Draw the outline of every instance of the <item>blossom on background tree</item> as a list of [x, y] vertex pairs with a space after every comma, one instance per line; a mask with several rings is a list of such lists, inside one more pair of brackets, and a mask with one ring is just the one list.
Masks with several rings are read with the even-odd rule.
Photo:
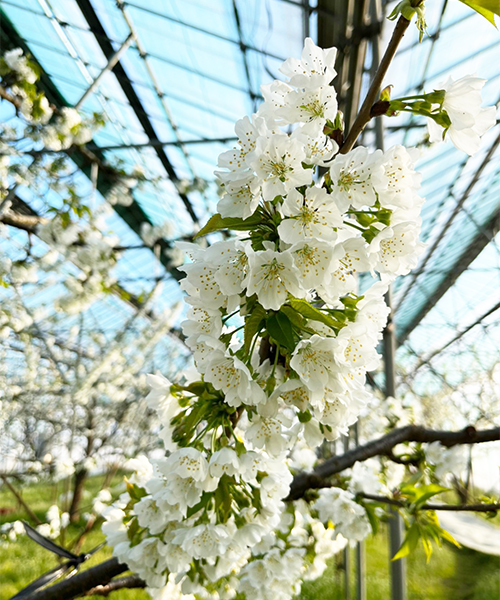
[[[85, 144], [102, 124], [101, 116], [85, 117], [73, 108], [55, 109], [37, 87], [38, 67], [18, 49], [6, 52], [0, 60], [1, 92], [15, 116], [1, 124], [0, 161], [0, 411], [2, 473], [20, 473], [29, 478], [67, 480], [71, 491], [60, 503], [73, 521], [79, 520], [86, 477], [91, 473], [115, 470], [130, 458], [158, 444], [154, 421], [144, 401], [147, 388], [145, 371], [152, 370], [155, 357], [162, 356], [173, 372], [186, 362], [186, 351], [178, 338], [170, 332], [178, 307], [164, 313], [154, 306], [162, 283], [132, 294], [119, 285], [115, 269], [125, 249], [110, 230], [108, 218], [118, 190], [125, 187], [125, 196], [142, 181], [138, 168], [125, 172], [122, 168], [100, 165], [116, 183], [109, 196], [99, 203], [93, 191], [82, 194], [74, 167], [62, 150]], [[106, 334], [96, 330], [92, 309], [104, 302], [123, 303], [125, 319]], [[152, 248], [164, 233], [166, 226], [144, 230], [144, 242]], [[47, 207], [39, 217], [20, 197], [36, 198], [39, 207], [47, 197]], [[61, 527], [50, 527], [50, 536], [59, 535]]]

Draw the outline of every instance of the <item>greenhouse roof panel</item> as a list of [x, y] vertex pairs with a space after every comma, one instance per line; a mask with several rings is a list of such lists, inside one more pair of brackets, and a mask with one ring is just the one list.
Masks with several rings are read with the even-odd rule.
[[[159, 182], [139, 187], [133, 196], [153, 225], [171, 224], [171, 240], [192, 234], [196, 227], [179, 192], [179, 183], [204, 178], [211, 184], [203, 193], [192, 191], [186, 197], [202, 225], [213, 211], [218, 199], [213, 176], [219, 152], [232, 146], [235, 120], [253, 111], [259, 103], [260, 85], [278, 77], [281, 61], [290, 56], [300, 56], [306, 26], [310, 26], [313, 39], [320, 14], [311, 9], [311, 18], [305, 18], [304, 6], [297, 0], [261, 0], [254, 2], [223, 0], [133, 0], [125, 2], [110, 0], [0, 0], [0, 6], [67, 102], [75, 105], [108, 62], [106, 46], [116, 52], [132, 32], [137, 37], [120, 58], [121, 69], [106, 74], [82, 106], [84, 112], [102, 111], [108, 120], [93, 140], [98, 146], [126, 146], [105, 151], [106, 159], [130, 167], [138, 165]], [[445, 337], [464, 321], [464, 313], [474, 312], [475, 297], [454, 304], [448, 298], [462, 295], [465, 288], [482, 290], [497, 268], [497, 254], [489, 254], [493, 220], [498, 212], [500, 154], [495, 148], [499, 125], [485, 137], [482, 150], [471, 159], [448, 144], [428, 147], [424, 125], [406, 114], [386, 120], [386, 146], [414, 143], [423, 150], [418, 166], [423, 175], [422, 195], [428, 198], [423, 210], [422, 238], [428, 245], [415, 272], [397, 281], [393, 290], [399, 336], [409, 334], [409, 343], [422, 346], [414, 340], [425, 339], [436, 323], [446, 315]], [[394, 83], [393, 98], [435, 88], [447, 72], [456, 78], [475, 71], [479, 76], [491, 79], [484, 89], [485, 102], [497, 103], [500, 75], [498, 32], [491, 25], [457, 1], [428, 2], [426, 19], [433, 25], [420, 45], [416, 29], [410, 27], [384, 83]], [[121, 280], [155, 277], [157, 260], [148, 249], [128, 251], [116, 268]], [[116, 215], [108, 216], [123, 243], [139, 245], [141, 238]], [[167, 143], [161, 148], [128, 147], [152, 141]], [[386, 22], [383, 45], [387, 42], [393, 24]], [[481, 257], [488, 257], [483, 269], [472, 268]], [[101, 29], [88, 17], [94, 12]], [[227, 143], [202, 141], [230, 138]], [[176, 175], [173, 181], [167, 163]], [[201, 139], [197, 144], [181, 143]], [[390, 11], [395, 1], [385, 7]]]

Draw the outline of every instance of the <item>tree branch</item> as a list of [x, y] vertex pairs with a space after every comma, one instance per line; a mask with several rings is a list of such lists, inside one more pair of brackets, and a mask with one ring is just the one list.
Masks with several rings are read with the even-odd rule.
[[[462, 504], [458, 505], [444, 504], [426, 503], [419, 508], [423, 510], [446, 511], [463, 512], [461, 511], [480, 512], [496, 512], [500, 510], [500, 503], [486, 504]], [[358, 493], [357, 496], [365, 499], [400, 507], [404, 507], [408, 505], [408, 503], [384, 496], [362, 493]]]
[[301, 498], [308, 489], [317, 489], [325, 486], [325, 478], [351, 467], [357, 462], [366, 460], [373, 457], [390, 455], [392, 448], [398, 444], [405, 442], [421, 442], [428, 443], [439, 441], [444, 447], [450, 447], [460, 444], [472, 444], [500, 440], [500, 427], [481, 431], [476, 431], [475, 427], [468, 427], [460, 431], [445, 431], [426, 429], [422, 426], [410, 425], [405, 427], [396, 429], [378, 439], [357, 447], [339, 456], [334, 456], [317, 466], [312, 473], [299, 473], [293, 480], [287, 501]]
[[8, 209], [4, 214], [0, 216], [0, 222], [18, 229], [21, 229], [29, 233], [35, 233], [37, 225], [48, 223], [48, 219], [38, 216], [20, 214]]
[[28, 515], [37, 525], [41, 525], [41, 521], [24, 500], [20, 494], [12, 485], [8, 480], [8, 475], [4, 474], [0, 474], [0, 477], [3, 481], [6, 486], [11, 492], [15, 497], [18, 502], [24, 509]]
[[390, 41], [384, 54], [359, 112], [339, 153], [345, 154], [350, 151], [353, 147], [357, 139], [371, 118], [371, 109], [377, 98], [381, 87], [382, 82], [393, 59], [397, 49], [410, 23], [411, 22], [401, 15], [395, 27]]
[[85, 596], [98, 595], [106, 597], [112, 592], [120, 589], [145, 588], [146, 586], [146, 582], [136, 575], [129, 575], [112, 581], [106, 585], [99, 585], [93, 588], [84, 594]]

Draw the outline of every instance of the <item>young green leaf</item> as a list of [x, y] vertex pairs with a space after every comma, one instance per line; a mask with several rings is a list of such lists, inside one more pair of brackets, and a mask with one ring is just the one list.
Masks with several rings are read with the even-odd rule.
[[242, 230], [249, 230], [262, 223], [262, 216], [257, 212], [253, 214], [253, 215], [246, 219], [234, 218], [224, 218], [218, 213], [212, 216], [202, 229], [193, 237], [195, 239], [223, 229]]
[[468, 6], [479, 14], [486, 18], [492, 25], [496, 27], [495, 19], [495, 15], [500, 16], [500, 4], [499, 0], [459, 0]]
[[280, 345], [292, 351], [295, 347], [294, 333], [292, 324], [288, 317], [282, 312], [272, 314], [267, 320], [266, 325], [268, 333], [273, 340]]
[[334, 329], [339, 329], [343, 327], [343, 324], [337, 321], [327, 314], [325, 314], [307, 302], [306, 300], [293, 298], [289, 302], [290, 306], [300, 314], [308, 319], [321, 322]]
[[435, 484], [429, 484], [427, 485], [416, 486], [410, 485], [402, 486], [401, 489], [402, 494], [407, 497], [410, 501], [418, 507], [423, 505], [427, 500], [436, 495], [450, 490], [448, 488]]
[[413, 523], [407, 531], [405, 538], [401, 546], [398, 551], [390, 561], [394, 561], [409, 555], [413, 551], [414, 551], [418, 543], [420, 536], [420, 532], [419, 528], [418, 523]]
[[251, 313], [247, 316], [245, 320], [244, 333], [244, 348], [247, 354], [250, 350], [251, 344], [254, 337], [260, 329], [262, 322], [267, 313], [265, 309], [259, 304], [256, 304]]

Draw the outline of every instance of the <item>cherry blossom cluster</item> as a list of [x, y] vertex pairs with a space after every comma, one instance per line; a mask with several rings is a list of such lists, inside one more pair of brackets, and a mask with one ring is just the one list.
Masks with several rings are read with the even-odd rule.
[[[314, 449], [325, 439], [334, 440], [354, 422], [370, 397], [364, 387], [365, 371], [375, 369], [380, 361], [376, 349], [389, 311], [383, 298], [391, 279], [411, 271], [423, 246], [418, 240], [422, 199], [417, 195], [421, 177], [413, 170], [417, 152], [397, 146], [385, 152], [359, 147], [345, 154], [338, 153], [342, 122], [333, 86], [335, 49], [321, 50], [307, 38], [301, 60], [288, 59], [281, 69], [288, 81], [263, 86], [264, 101], [257, 113], [236, 123], [238, 146], [220, 156], [217, 174], [224, 192], [217, 213], [199, 233], [214, 238], [222, 228], [237, 232], [231, 240], [215, 241], [205, 249], [197, 244], [180, 243], [193, 261], [183, 267], [187, 277], [181, 282], [189, 309], [182, 327], [197, 369], [175, 385], [159, 376], [150, 376], [149, 404], [164, 424], [160, 435], [169, 455], [153, 462], [129, 482], [128, 491], [109, 512], [103, 529], [118, 558], [145, 579], [151, 590], [170, 585], [174, 573], [183, 593], [211, 593], [230, 598], [237, 586], [251, 598], [268, 598], [272, 589], [283, 600], [296, 593], [307, 570], [304, 559], [315, 535], [292, 528], [279, 534], [292, 476], [284, 461], [296, 442]], [[335, 532], [357, 541], [367, 534], [367, 517], [348, 491], [334, 490], [319, 497], [309, 521], [327, 547], [337, 544], [327, 523], [335, 524]], [[358, 292], [358, 274], [371, 271], [374, 283], [361, 297]], [[325, 498], [330, 498], [334, 513], [325, 510]], [[346, 509], [350, 517], [338, 518]], [[290, 568], [298, 577], [290, 580]]]

